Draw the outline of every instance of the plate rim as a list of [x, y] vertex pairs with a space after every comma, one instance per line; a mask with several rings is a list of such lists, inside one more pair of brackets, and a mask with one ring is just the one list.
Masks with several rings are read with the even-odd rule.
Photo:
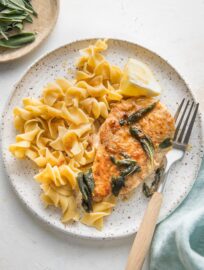
[[[29, 211], [31, 213], [45, 224], [49, 225], [48, 226], [74, 238], [75, 237], [82, 239], [103, 240], [114, 240], [126, 238], [131, 236], [138, 232], [136, 229], [125, 232], [122, 234], [101, 236], [99, 235], [85, 235], [73, 232], [68, 231], [55, 225], [51, 223], [40, 215], [28, 204], [17, 190], [15, 185], [8, 172], [8, 168], [6, 164], [6, 159], [3, 154], [3, 151], [1, 151], [2, 162], [7, 176], [9, 179], [10, 184], [20, 200], [26, 207]], [[8, 96], [2, 110], [0, 129], [0, 144], [1, 150], [3, 145], [3, 134], [2, 130], [3, 122], [4, 115], [6, 114], [6, 109], [16, 90], [16, 88], [19, 84], [27, 75], [34, 66], [39, 62], [48, 57], [57, 51], [62, 49], [67, 46], [73, 45], [74, 43], [83, 42], [93, 42], [99, 39], [107, 39], [107, 37], [93, 37], [89, 38], [75, 39], [70, 42], [65, 43], [41, 55], [31, 64], [27, 67], [25, 71], [21, 74], [19, 79], [17, 81], [13, 86], [11, 92]], [[183, 77], [177, 70], [169, 61], [162, 57], [156, 52], [140, 44], [126, 39], [122, 39], [111, 37], [107, 40], [130, 44], [130, 45], [139, 47], [139, 48], [149, 52], [166, 63], [176, 73], [191, 95], [193, 100], [196, 101], [194, 94], [191, 89], [188, 83], [184, 79]], [[195, 177], [192, 182], [185, 191], [175, 207], [170, 210], [170, 211], [157, 221], [157, 225], [158, 224], [163, 221], [167, 218], [178, 208], [188, 195], [192, 188], [195, 183], [199, 173], [204, 153], [203, 154], [200, 163], [196, 172]], [[198, 113], [198, 117], [201, 130], [201, 146], [204, 150], [203, 124], [202, 113], [199, 107]]]
[[[7, 56], [7, 58], [3, 59], [2, 59], [0, 55], [0, 64], [4, 63], [8, 63], [21, 58], [27, 55], [32, 52], [40, 46], [48, 37], [54, 29], [55, 26], [57, 22], [58, 16], [59, 18], [60, 4], [60, 0], [54, 0], [56, 3], [57, 8], [56, 8], [54, 20], [53, 19], [47, 32], [39, 41], [35, 43], [34, 45], [35, 41], [33, 42], [34, 46], [30, 49], [17, 56], [16, 56], [9, 58], [9, 56]], [[30, 45], [28, 44], [24, 46], [27, 47], [25, 46]], [[29, 70], [26, 70], [26, 74], [27, 72]], [[9, 55], [9, 53], [7, 54]], [[30, 66], [29, 67], [30, 69]]]

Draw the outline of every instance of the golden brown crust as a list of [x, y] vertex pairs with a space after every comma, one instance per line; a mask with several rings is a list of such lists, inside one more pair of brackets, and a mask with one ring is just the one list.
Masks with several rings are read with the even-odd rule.
[[135, 124], [139, 128], [147, 135], [151, 138], [155, 148], [155, 156], [154, 154], [155, 163], [152, 167], [140, 143], [130, 135], [128, 126], [120, 126], [119, 121], [130, 114], [155, 102], [154, 98], [140, 98], [138, 99], [132, 99], [124, 100], [120, 103], [115, 104], [106, 120], [100, 128], [99, 133], [100, 139], [100, 143], [98, 148], [93, 166], [93, 172], [95, 183], [94, 198], [98, 199], [102, 198], [110, 194], [111, 190], [111, 180], [112, 176], [116, 176], [119, 174], [115, 165], [110, 161], [110, 154], [119, 157], [120, 153], [126, 153], [141, 166], [141, 172], [135, 174], [127, 178], [125, 187], [121, 191], [122, 194], [126, 194], [136, 187], [158, 167], [164, 157], [165, 151], [161, 151], [158, 147], [161, 142], [166, 138], [172, 138], [174, 133], [174, 119], [165, 107], [159, 101], [153, 110]]

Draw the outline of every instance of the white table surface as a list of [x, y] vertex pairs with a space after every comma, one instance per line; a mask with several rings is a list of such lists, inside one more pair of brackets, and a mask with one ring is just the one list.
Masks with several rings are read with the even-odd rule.
[[[142, 45], [156, 52], [169, 61], [180, 73], [188, 83], [196, 98], [201, 104], [201, 110], [204, 110], [204, 17], [204, 0], [153, 0], [74, 0], [61, 0], [61, 7], [58, 21], [54, 31], [41, 47], [29, 55], [20, 60], [7, 64], [0, 65], [0, 114], [6, 100], [11, 92], [14, 84], [25, 71], [27, 67], [43, 54], [65, 43], [78, 39], [96, 37], [112, 37], [130, 40]], [[22, 204], [13, 192], [0, 162], [0, 270], [66, 270], [90, 270], [94, 269], [101, 270], [123, 270], [133, 238], [133, 236], [119, 241], [88, 241], [70, 238], [46, 226], [32, 215]]]

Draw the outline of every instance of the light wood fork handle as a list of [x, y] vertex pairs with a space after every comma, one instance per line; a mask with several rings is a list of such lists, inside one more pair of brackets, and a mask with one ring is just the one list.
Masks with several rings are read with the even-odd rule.
[[155, 192], [150, 200], [139, 229], [137, 233], [133, 244], [129, 255], [126, 270], [141, 270], [144, 260], [149, 249], [154, 232], [156, 225], [157, 220], [162, 202], [163, 197], [162, 193], [156, 192]]

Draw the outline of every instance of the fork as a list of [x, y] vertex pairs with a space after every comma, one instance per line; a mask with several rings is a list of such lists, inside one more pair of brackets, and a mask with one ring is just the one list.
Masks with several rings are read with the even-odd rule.
[[150, 200], [142, 221], [139, 228], [132, 246], [128, 259], [126, 270], [140, 270], [142, 267], [145, 258], [151, 244], [160, 210], [162, 204], [163, 196], [163, 191], [166, 183], [168, 179], [169, 172], [172, 165], [183, 158], [187, 149], [190, 136], [195, 122], [196, 116], [198, 111], [199, 103], [195, 104], [193, 101], [192, 103], [188, 100], [183, 99], [178, 108], [174, 117], [176, 125], [175, 134], [173, 139], [172, 148], [166, 155], [165, 164], [165, 168], [161, 177], [160, 183], [158, 188]]

